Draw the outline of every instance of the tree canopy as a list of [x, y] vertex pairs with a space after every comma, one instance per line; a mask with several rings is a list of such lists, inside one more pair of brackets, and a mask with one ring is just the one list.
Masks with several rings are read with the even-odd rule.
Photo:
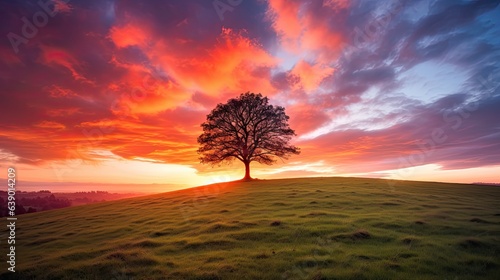
[[292, 137], [297, 135], [288, 125], [289, 116], [285, 114], [284, 107], [271, 105], [268, 98], [258, 94], [247, 92], [236, 98], [229, 99], [226, 104], [219, 104], [207, 116], [206, 121], [202, 124], [203, 132], [198, 138], [200, 159], [201, 163], [208, 163], [214, 165], [220, 164], [225, 161], [239, 160], [245, 164], [245, 179], [250, 179], [250, 162], [254, 161], [269, 165], [273, 164], [277, 158], [288, 159], [290, 155], [301, 153], [299, 148], [289, 144]]

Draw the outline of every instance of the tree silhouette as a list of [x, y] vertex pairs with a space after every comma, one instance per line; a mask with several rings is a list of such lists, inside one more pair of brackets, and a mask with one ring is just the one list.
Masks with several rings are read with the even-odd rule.
[[201, 146], [198, 150], [201, 162], [216, 165], [226, 161], [237, 159], [245, 164], [245, 175], [244, 180], [250, 180], [250, 163], [254, 161], [264, 164], [270, 165], [275, 162], [277, 158], [288, 159], [291, 154], [300, 154], [299, 148], [289, 144], [291, 137], [297, 135], [288, 125], [288, 118], [283, 107], [270, 105], [268, 98], [258, 94], [247, 92], [236, 98], [229, 99], [226, 104], [218, 104], [207, 117], [206, 121], [202, 124], [203, 132], [198, 138], [198, 142]]

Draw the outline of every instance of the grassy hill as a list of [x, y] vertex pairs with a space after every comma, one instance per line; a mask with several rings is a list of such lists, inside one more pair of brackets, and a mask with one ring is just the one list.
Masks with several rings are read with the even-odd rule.
[[[226, 183], [155, 195], [24, 215], [18, 218], [16, 232], [16, 273], [7, 272], [7, 263], [3, 260], [0, 279], [303, 279], [497, 279], [500, 272], [500, 188], [496, 187], [439, 183], [392, 181], [352, 178], [308, 178]], [[0, 240], [2, 261], [7, 251], [5, 229]]]

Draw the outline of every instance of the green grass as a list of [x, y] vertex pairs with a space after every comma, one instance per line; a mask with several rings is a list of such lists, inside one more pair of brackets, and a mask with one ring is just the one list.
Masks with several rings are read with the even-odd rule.
[[[187, 190], [18, 216], [16, 232], [16, 273], [7, 272], [7, 263], [2, 264], [0, 279], [297, 279], [497, 279], [500, 272], [500, 188], [486, 186], [348, 178], [306, 178], [219, 184]], [[7, 251], [4, 230], [0, 245], [4, 258]]]

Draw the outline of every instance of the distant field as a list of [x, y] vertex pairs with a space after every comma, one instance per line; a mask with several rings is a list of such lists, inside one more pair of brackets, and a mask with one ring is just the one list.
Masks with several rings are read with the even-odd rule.
[[0, 241], [2, 261], [0, 279], [298, 279], [497, 279], [500, 275], [500, 187], [348, 178], [306, 178], [219, 184], [187, 190], [23, 215], [18, 218], [16, 232], [16, 273], [7, 272], [5, 224]]

